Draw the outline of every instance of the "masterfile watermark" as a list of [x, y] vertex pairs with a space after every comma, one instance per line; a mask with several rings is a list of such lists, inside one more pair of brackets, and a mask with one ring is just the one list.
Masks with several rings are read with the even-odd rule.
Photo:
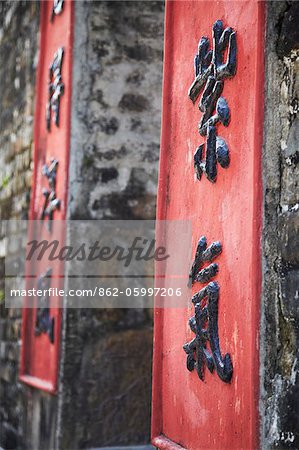
[[190, 289], [188, 283], [191, 258], [192, 232], [190, 221], [116, 221], [112, 220], [90, 221], [53, 221], [50, 228], [47, 221], [8, 221], [5, 228], [1, 230], [6, 242], [5, 255], [5, 303], [7, 307], [48, 308], [58, 307], [81, 308], [150, 308], [154, 306], [161, 307], [185, 307], [190, 297]]
[[162, 246], [156, 247], [156, 239], [149, 240], [142, 237], [135, 237], [131, 245], [127, 248], [117, 245], [114, 248], [109, 246], [101, 246], [99, 240], [88, 246], [85, 242], [78, 247], [68, 245], [61, 247], [59, 240], [45, 240], [39, 241], [36, 239], [27, 243], [28, 249], [26, 256], [26, 262], [31, 260], [36, 256], [38, 262], [46, 258], [50, 261], [71, 261], [75, 260], [80, 261], [109, 261], [115, 258], [118, 262], [123, 262], [126, 268], [132, 263], [133, 258], [137, 261], [148, 261], [152, 260], [159, 261], [163, 261], [171, 256], [167, 253], [166, 248]]

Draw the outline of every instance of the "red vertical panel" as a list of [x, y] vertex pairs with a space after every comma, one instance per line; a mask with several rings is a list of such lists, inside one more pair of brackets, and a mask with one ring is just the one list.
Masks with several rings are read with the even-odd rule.
[[[188, 319], [195, 314], [190, 298], [189, 309], [155, 309], [152, 437], [157, 448], [171, 448], [233, 450], [255, 450], [258, 446], [259, 426], [258, 422], [259, 360], [258, 355], [259, 313], [261, 282], [261, 166], [263, 120], [264, 4], [254, 1], [168, 1], [166, 12], [162, 136], [158, 201], [158, 220], [192, 220], [192, 244], [193, 256], [200, 236], [206, 236], [209, 244], [219, 240], [224, 248], [217, 260], [219, 271], [217, 278], [220, 288], [218, 325], [221, 351], [231, 355], [234, 371], [231, 383], [223, 383], [217, 375], [206, 370], [204, 383], [199, 379], [195, 369], [190, 373], [186, 368], [186, 355], [181, 347], [195, 336], [188, 327]], [[226, 27], [231, 27], [237, 32], [237, 73], [233, 78], [225, 80], [223, 94], [230, 107], [231, 121], [228, 127], [219, 126], [218, 133], [229, 145], [231, 162], [229, 168], [223, 169], [218, 165], [217, 183], [211, 183], [204, 175], [199, 182], [194, 175], [193, 154], [200, 143], [205, 141], [198, 133], [198, 124], [202, 115], [198, 109], [198, 100], [194, 105], [188, 97], [188, 90], [194, 78], [193, 62], [201, 36], [212, 37], [212, 26], [219, 18]], [[199, 290], [198, 283], [192, 294]]]
[[[53, 221], [64, 220], [66, 216], [68, 187], [68, 177], [70, 134], [70, 122], [72, 83], [72, 53], [73, 31], [73, 11], [74, 5], [71, 0], [65, 0], [62, 12], [51, 20], [53, 1], [41, 1], [40, 44], [39, 62], [37, 72], [37, 81], [34, 132], [34, 163], [33, 184], [31, 196], [30, 220], [39, 220], [44, 202], [43, 189], [49, 187], [46, 177], [42, 175], [42, 168], [44, 164], [49, 164], [52, 159], [58, 159], [58, 165], [56, 187], [56, 196], [61, 202], [60, 209], [54, 212]], [[21, 380], [35, 387], [51, 392], [56, 392], [59, 361], [61, 310], [52, 306], [56, 298], [50, 298], [51, 316], [55, 319], [54, 342], [50, 342], [48, 335], [43, 333], [38, 336], [34, 333], [37, 309], [23, 309], [22, 342], [20, 376]], [[51, 130], [47, 130], [46, 119], [46, 107], [48, 100], [49, 69], [56, 51], [63, 46], [64, 52], [61, 75], [64, 86], [64, 92], [60, 100], [60, 121], [57, 127], [51, 119]], [[46, 269], [42, 262], [37, 273], [43, 273]], [[27, 281], [27, 287], [32, 286], [36, 281]], [[61, 273], [62, 267], [56, 266], [56, 272]], [[30, 273], [30, 267], [27, 267], [27, 273]], [[43, 238], [50, 239], [50, 234]], [[56, 281], [54, 286], [59, 286]]]

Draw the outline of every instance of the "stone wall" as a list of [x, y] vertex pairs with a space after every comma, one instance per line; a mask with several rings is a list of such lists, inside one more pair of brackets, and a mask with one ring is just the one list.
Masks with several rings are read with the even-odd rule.
[[[82, 2], [76, 2], [73, 80], [70, 177], [68, 212], [69, 219], [155, 219], [160, 133], [164, 7], [163, 2], [110, 1], [106, 2]], [[67, 309], [64, 316], [62, 367], [60, 378], [60, 403], [58, 425], [58, 440], [60, 448], [85, 448], [99, 446], [140, 444], [149, 442], [150, 425], [152, 343], [152, 320], [150, 310], [123, 309], [105, 310], [77, 310]]]
[[75, 9], [75, 38], [74, 49], [72, 133], [69, 206], [71, 218], [112, 219], [151, 219], [155, 217], [155, 213], [160, 132], [161, 107], [164, 2], [109, 1], [102, 2], [79, 2]]
[[299, 449], [299, 406], [298, 347], [299, 341], [298, 310], [299, 260], [298, 254], [299, 208], [299, 142], [298, 109], [299, 87], [299, 32], [298, 28], [299, 2], [275, 2], [267, 2], [265, 117], [263, 166], [264, 176], [264, 220], [263, 243], [263, 294], [261, 336], [261, 406], [262, 438], [261, 445], [263, 449]]
[[[39, 20], [39, 10], [37, 2], [11, 1], [1, 1], [0, 6], [0, 79], [1, 90], [0, 99], [0, 224], [3, 225], [3, 221], [12, 218], [23, 219], [27, 218], [29, 204], [31, 177], [31, 161], [33, 137], [33, 121], [35, 78], [35, 72], [37, 60], [37, 47]], [[11, 449], [24, 446], [25, 436], [27, 403], [31, 396], [31, 391], [18, 381], [18, 370], [20, 345], [21, 311], [4, 308], [4, 254], [3, 227], [1, 227], [0, 254], [0, 446]]]

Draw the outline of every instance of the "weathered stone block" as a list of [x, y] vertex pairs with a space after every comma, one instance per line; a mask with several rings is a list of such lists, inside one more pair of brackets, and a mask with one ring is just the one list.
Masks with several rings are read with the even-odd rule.
[[[64, 405], [62, 448], [72, 448], [93, 447], [97, 445], [112, 445], [141, 444], [149, 441], [149, 418], [146, 406], [150, 400], [151, 390], [151, 366], [152, 332], [150, 327], [144, 329], [128, 330], [108, 334], [99, 339], [90, 339], [85, 341], [80, 364], [74, 374], [76, 378], [76, 386], [65, 386], [67, 392], [71, 389]], [[73, 397], [71, 393], [75, 388], [77, 409], [71, 415]], [[79, 425], [76, 430], [76, 435], [71, 431], [74, 419]], [[88, 415], [92, 415], [92, 420], [88, 420]], [[111, 429], [111, 422], [115, 424]]]
[[4, 363], [2, 360], [0, 368], [0, 378], [8, 383], [10, 383], [14, 384], [16, 381], [16, 375], [17, 373], [16, 366], [14, 363], [8, 362]]
[[261, 379], [263, 396], [260, 403], [262, 423], [261, 447], [266, 450], [275, 449], [299, 448], [298, 417], [298, 344], [299, 340], [298, 311], [299, 262], [298, 257], [298, 191], [299, 180], [298, 157], [298, 122], [297, 118], [299, 57], [298, 50], [298, 2], [267, 2], [266, 60], [264, 146], [263, 162], [264, 207], [263, 254], [263, 289], [261, 338]]
[[299, 266], [299, 254], [298, 250], [299, 246], [299, 207], [297, 211], [292, 212], [288, 212], [284, 214], [279, 217], [279, 222], [281, 238], [280, 244], [281, 246], [281, 254], [283, 262], [289, 265]]
[[7, 324], [6, 320], [2, 319], [0, 319], [0, 340], [3, 341], [1, 340], [6, 340], [7, 336]]

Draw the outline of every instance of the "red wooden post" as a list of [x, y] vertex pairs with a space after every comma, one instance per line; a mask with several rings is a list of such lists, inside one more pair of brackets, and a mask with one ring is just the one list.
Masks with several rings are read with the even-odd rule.
[[[34, 133], [34, 162], [33, 185], [31, 196], [30, 220], [41, 220], [48, 221], [51, 216], [54, 221], [65, 219], [67, 206], [70, 133], [70, 110], [71, 106], [72, 80], [73, 4], [72, 0], [60, 1], [41, 1], [40, 46], [40, 52], [37, 79]], [[61, 309], [52, 306], [55, 298], [50, 297], [50, 318], [54, 320], [53, 336], [48, 332], [36, 332], [37, 309], [27, 308], [23, 310], [22, 346], [20, 377], [23, 382], [52, 393], [56, 392], [59, 363]], [[27, 279], [27, 287], [37, 287], [38, 279]], [[38, 274], [44, 274], [48, 267], [41, 263], [38, 269]], [[55, 190], [50, 184], [50, 178], [56, 170]], [[57, 286], [61, 285], [63, 279], [50, 280]], [[62, 267], [57, 265], [55, 269], [58, 274], [62, 275]], [[55, 191], [55, 198], [46, 196], [44, 190], [51, 194]], [[39, 236], [39, 238], [51, 239], [51, 232], [46, 236]], [[47, 176], [45, 169], [46, 165], [51, 174]], [[27, 275], [30, 274], [30, 263], [27, 267]], [[29, 236], [32, 231], [32, 225], [29, 225]], [[63, 238], [63, 230], [59, 237]]]
[[[168, 1], [166, 11], [162, 138], [158, 208], [158, 220], [191, 220], [193, 233], [192, 250], [194, 256], [200, 236], [206, 236], [208, 245], [219, 240], [223, 250], [215, 260], [219, 268], [216, 280], [220, 289], [218, 318], [219, 338], [222, 357], [228, 352], [234, 367], [231, 382], [223, 382], [215, 371], [210, 373], [205, 363], [203, 382], [195, 369], [188, 372], [183, 345], [195, 337], [188, 324], [189, 318], [194, 315], [194, 306], [190, 300], [188, 309], [155, 309], [152, 441], [155, 446], [162, 449], [174, 449], [180, 447], [195, 450], [206, 449], [213, 450], [255, 450], [258, 446], [259, 425], [258, 410], [259, 380], [259, 322], [261, 279], [261, 167], [263, 119], [264, 39], [264, 3], [254, 1], [238, 2], [222, 1]], [[194, 174], [193, 155], [196, 148], [208, 139], [198, 133], [198, 123], [203, 114], [197, 108], [204, 87], [194, 103], [188, 98], [188, 90], [194, 81], [193, 62], [201, 36], [210, 38], [210, 48], [216, 47], [212, 37], [212, 26], [219, 19], [225, 26], [236, 32], [237, 56], [237, 69], [234, 76], [224, 77], [223, 97], [229, 106], [231, 117], [230, 123], [219, 120], [220, 108], [216, 120], [216, 135], [224, 139], [229, 149], [230, 160], [229, 167], [221, 168], [219, 154], [218, 161], [212, 161], [218, 172], [216, 182], [212, 183], [205, 174], [198, 180]], [[202, 156], [200, 167], [209, 174], [208, 162], [207, 154]], [[208, 59], [199, 70], [205, 70], [213, 61]], [[203, 287], [195, 283], [193, 289], [193, 295]], [[208, 135], [212, 136], [214, 123], [210, 123]], [[223, 56], [224, 62], [229, 52], [227, 47]], [[210, 352], [211, 338], [206, 347]], [[215, 106], [211, 114], [215, 114]]]

